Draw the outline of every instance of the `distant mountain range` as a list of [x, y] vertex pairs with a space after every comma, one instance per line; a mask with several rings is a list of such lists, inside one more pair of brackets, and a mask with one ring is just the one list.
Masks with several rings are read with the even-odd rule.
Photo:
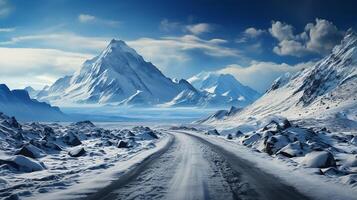
[[57, 105], [76, 104], [101, 104], [147, 106], [173, 106], [227, 107], [233, 105], [244, 106], [253, 102], [260, 95], [250, 88], [241, 84], [232, 75], [221, 75], [213, 73], [209, 73], [204, 76], [201, 74], [191, 78], [193, 84], [183, 79], [178, 81], [174, 81], [167, 77], [151, 63], [146, 61], [133, 49], [120, 40], [112, 40], [103, 52], [92, 59], [86, 61], [80, 69], [72, 75], [63, 77], [59, 79], [52, 85], [40, 91], [35, 91], [30, 88], [26, 88], [34, 98]]
[[321, 119], [330, 119], [337, 123], [340, 121], [345, 124], [352, 123], [356, 123], [357, 119], [357, 34], [350, 29], [346, 34], [340, 45], [338, 45], [333, 49], [332, 53], [319, 61], [312, 67], [304, 69], [294, 75], [286, 74], [274, 81], [271, 87], [263, 96], [253, 103], [234, 115], [213, 120], [208, 123], [217, 124], [236, 124], [239, 122], [247, 122], [256, 119], [260, 119], [272, 115], [279, 115], [287, 117], [290, 119], [299, 119], [308, 118], [316, 120]]
[[62, 113], [58, 107], [54, 107], [46, 103], [40, 102], [34, 99], [31, 99], [27, 91], [25, 90], [11, 90], [4, 84], [0, 84], [0, 112], [1, 112], [7, 115], [14, 116], [18, 119], [28, 121], [51, 121], [62, 120], [67, 117]]

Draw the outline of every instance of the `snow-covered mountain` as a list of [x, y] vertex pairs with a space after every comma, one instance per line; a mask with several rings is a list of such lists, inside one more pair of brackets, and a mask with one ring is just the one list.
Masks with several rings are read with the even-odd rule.
[[70, 76], [66, 76], [57, 80], [54, 84], [45, 90], [41, 91], [37, 97], [42, 100], [52, 102], [56, 104], [73, 103], [112, 103], [122, 105], [128, 105], [132, 104], [139, 105], [153, 105], [165, 103], [170, 101], [183, 91], [190, 91], [191, 87], [182, 81], [178, 82], [174, 82], [170, 79], [166, 77], [151, 63], [146, 61], [133, 49], [128, 46], [121, 40], [112, 40], [103, 52], [98, 56], [85, 62], [79, 71]]
[[58, 107], [53, 107], [46, 103], [40, 102], [31, 98], [26, 90], [11, 90], [4, 84], [0, 84], [0, 112], [7, 114], [5, 115], [16, 116], [19, 120], [34, 121], [41, 121], [58, 120], [62, 120], [67, 117], [62, 113]]
[[[215, 84], [217, 88], [213, 93], [200, 88], [199, 90], [194, 87], [186, 80], [173, 81], [165, 76], [151, 63], [146, 61], [133, 49], [128, 46], [122, 41], [113, 39], [103, 52], [92, 59], [85, 61], [81, 69], [72, 75], [63, 77], [59, 79], [51, 86], [45, 88], [36, 94], [36, 98], [56, 105], [77, 104], [83, 103], [88, 104], [140, 105], [186, 106], [203, 106], [226, 107], [232, 105], [244, 106], [256, 99], [258, 95], [254, 90], [242, 85], [230, 75], [218, 75], [210, 74], [208, 79], [213, 81], [211, 87]], [[203, 82], [208, 80], [202, 80]]]
[[193, 86], [201, 91], [207, 92], [214, 95], [216, 99], [219, 98], [225, 102], [230, 105], [245, 106], [250, 104], [260, 97], [259, 93], [251, 88], [242, 84], [230, 74], [222, 74], [214, 72], [202, 72], [194, 76], [187, 80], [189, 81]]
[[243, 123], [257, 119], [260, 119], [272, 115], [281, 115], [293, 119], [328, 119], [333, 120], [336, 124], [339, 120], [345, 123], [356, 123], [357, 119], [357, 34], [354, 31], [349, 30], [340, 44], [333, 49], [332, 53], [318, 62], [312, 67], [303, 70], [294, 75], [287, 74], [277, 79], [266, 93], [254, 103], [235, 115], [221, 120], [216, 120], [214, 124], [233, 124], [239, 122]]

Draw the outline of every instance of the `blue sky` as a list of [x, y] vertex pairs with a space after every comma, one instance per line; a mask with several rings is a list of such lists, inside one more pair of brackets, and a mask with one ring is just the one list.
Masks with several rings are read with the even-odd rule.
[[232, 74], [243, 83], [263, 93], [273, 79], [286, 72], [293, 72], [311, 65], [329, 52], [334, 45], [338, 44], [346, 30], [351, 27], [357, 29], [357, 4], [352, 1], [311, 0], [293, 1], [227, 1], [199, 0], [193, 1], [155, 0], [151, 1], [69, 0], [0, 0], [0, 79], [11, 87], [23, 87], [29, 85], [38, 88], [51, 83], [61, 76], [72, 73], [80, 68], [82, 62], [100, 52], [112, 38], [122, 39], [139, 52], [148, 61], [152, 62], [170, 78], [187, 78], [201, 71], [218, 71]]

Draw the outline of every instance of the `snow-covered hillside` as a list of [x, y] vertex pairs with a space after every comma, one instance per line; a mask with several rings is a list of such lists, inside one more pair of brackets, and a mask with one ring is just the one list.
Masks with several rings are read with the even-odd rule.
[[45, 121], [62, 120], [67, 117], [62, 113], [58, 107], [53, 107], [46, 103], [40, 102], [31, 98], [26, 90], [11, 90], [4, 84], [0, 84], [0, 112], [4, 113], [11, 116], [16, 116], [18, 119], [28, 121]]
[[259, 98], [260, 94], [251, 88], [242, 84], [231, 75], [229, 74], [222, 74], [214, 72], [202, 72], [194, 76], [187, 80], [189, 81], [194, 87], [202, 91], [204, 91], [217, 96], [216, 98], [220, 97], [221, 101], [227, 102], [227, 104], [232, 105], [241, 106], [245, 106], [250, 104]]
[[281, 115], [293, 120], [309, 119], [333, 121], [336, 124], [341, 121], [341, 126], [356, 127], [357, 99], [357, 36], [354, 31], [349, 30], [340, 44], [333, 49], [332, 53], [321, 60], [315, 66], [303, 70], [294, 75], [286, 74], [275, 81], [272, 86], [260, 99], [237, 114], [223, 120], [216, 120], [213, 124], [226, 126], [230, 124], [245, 123], [260, 119], [272, 115]]

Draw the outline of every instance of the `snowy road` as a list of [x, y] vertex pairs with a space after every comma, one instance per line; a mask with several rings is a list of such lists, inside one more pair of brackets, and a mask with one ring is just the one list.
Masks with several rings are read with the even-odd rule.
[[275, 177], [260, 170], [248, 162], [225, 150], [221, 147], [215, 145], [199, 137], [183, 132], [175, 131], [175, 132], [170, 131], [174, 138], [173, 142], [169, 146], [148, 159], [137, 167], [107, 187], [88, 197], [86, 199], [175, 199], [277, 199], [302, 200], [308, 198], [291, 187], [284, 184]]

